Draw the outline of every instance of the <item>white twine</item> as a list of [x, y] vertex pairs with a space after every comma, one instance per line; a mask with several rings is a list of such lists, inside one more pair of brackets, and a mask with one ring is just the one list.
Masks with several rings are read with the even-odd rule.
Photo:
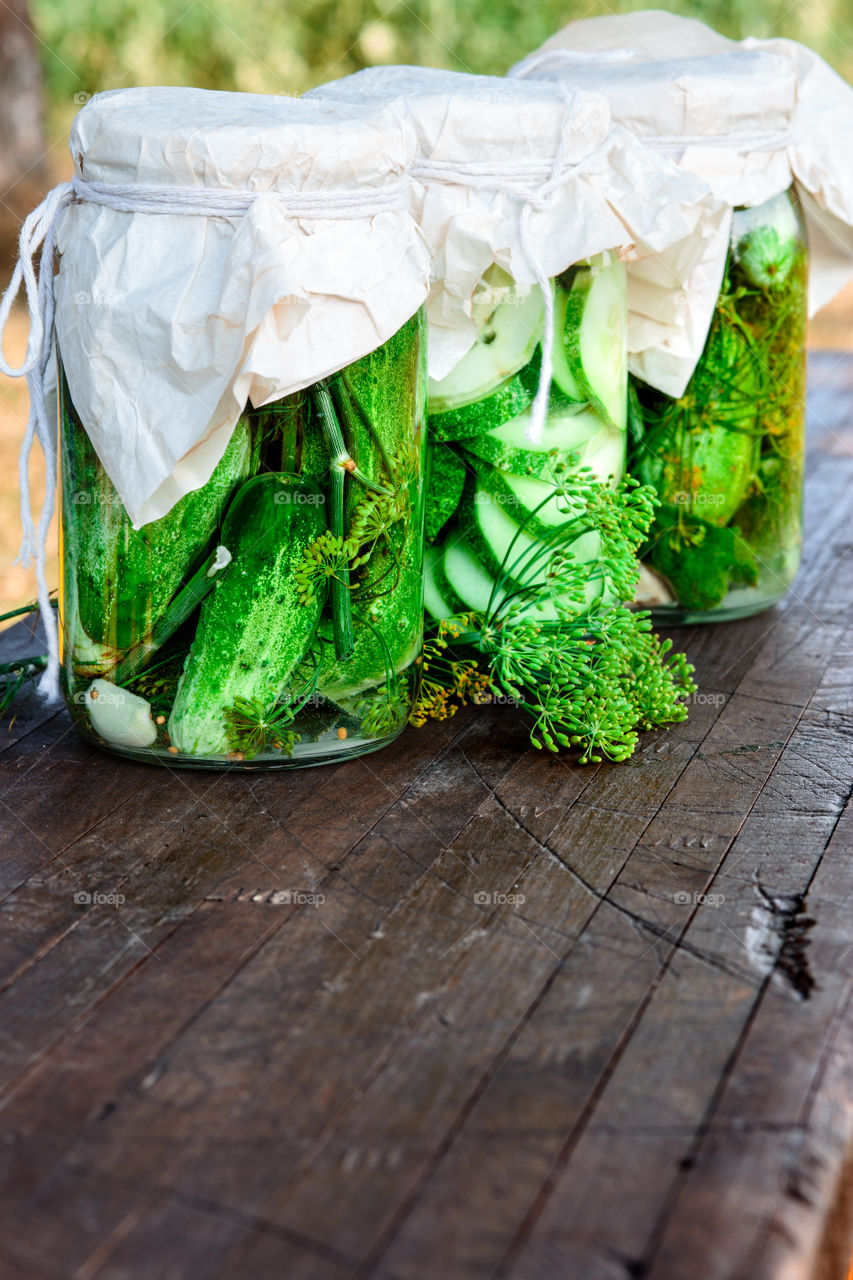
[[437, 182], [503, 193], [520, 201], [522, 206], [519, 222], [519, 240], [530, 270], [542, 293], [544, 304], [544, 328], [540, 371], [537, 391], [532, 404], [526, 436], [533, 444], [541, 440], [547, 415], [553, 372], [554, 314], [554, 297], [550, 280], [531, 242], [530, 223], [531, 213], [545, 208], [555, 190], [573, 174], [596, 160], [600, 147], [573, 166], [566, 165], [559, 151], [552, 162], [505, 162], [498, 167], [494, 162], [472, 162], [460, 167], [448, 162], [425, 160], [418, 162], [410, 172], [413, 178], [426, 184]]
[[[792, 128], [781, 130], [762, 130], [713, 134], [635, 135], [646, 145], [667, 154], [679, 154], [693, 146], [719, 147], [734, 151], [741, 155], [756, 151], [767, 152], [782, 151], [794, 143], [794, 132]], [[616, 48], [611, 50], [587, 51], [558, 49], [542, 50], [530, 55], [507, 71], [507, 78], [522, 79], [535, 76], [536, 72], [546, 69], [570, 68], [574, 66], [615, 64], [639, 60], [639, 55], [632, 49]]]
[[[37, 689], [48, 703], [60, 698], [58, 626], [46, 580], [46, 537], [55, 504], [57, 469], [56, 425], [49, 422], [47, 410], [47, 374], [52, 356], [55, 307], [54, 260], [58, 219], [67, 205], [80, 200], [128, 213], [157, 213], [232, 218], [244, 217], [257, 199], [270, 195], [278, 200], [291, 217], [314, 219], [357, 219], [407, 208], [409, 187], [404, 177], [384, 187], [322, 192], [259, 192], [244, 190], [90, 183], [77, 176], [72, 181], [57, 185], [25, 220], [19, 238], [19, 254], [9, 286], [0, 300], [0, 370], [9, 377], [26, 377], [30, 395], [30, 413], [19, 457], [22, 539], [18, 561], [27, 568], [35, 560], [39, 608], [47, 640], [48, 662]], [[4, 329], [23, 282], [30, 324], [25, 361], [18, 367], [11, 366], [2, 354]], [[37, 530], [33, 524], [28, 465], [31, 448], [37, 436], [46, 460], [46, 490]], [[40, 249], [38, 278], [34, 260]]]
[[404, 178], [385, 187], [347, 190], [281, 192], [168, 186], [153, 186], [91, 182], [75, 177], [71, 185], [76, 199], [104, 206], [116, 211], [134, 213], [143, 212], [233, 218], [244, 217], [256, 200], [265, 196], [274, 197], [293, 217], [315, 219], [356, 219], [406, 208], [410, 186]]

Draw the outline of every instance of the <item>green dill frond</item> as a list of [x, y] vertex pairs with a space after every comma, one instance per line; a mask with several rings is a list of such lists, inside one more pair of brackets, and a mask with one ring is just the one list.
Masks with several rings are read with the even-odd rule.
[[340, 576], [348, 568], [350, 561], [350, 548], [345, 539], [326, 530], [320, 534], [306, 547], [301, 562], [294, 568], [294, 578], [300, 593], [300, 603], [307, 604], [311, 602], [324, 592], [329, 581]]
[[273, 750], [285, 755], [291, 755], [294, 745], [299, 739], [299, 735], [289, 730], [298, 706], [292, 704], [280, 705], [277, 700], [267, 707], [260, 700], [238, 697], [231, 708], [224, 711], [229, 749], [233, 757], [250, 759], [262, 752]]

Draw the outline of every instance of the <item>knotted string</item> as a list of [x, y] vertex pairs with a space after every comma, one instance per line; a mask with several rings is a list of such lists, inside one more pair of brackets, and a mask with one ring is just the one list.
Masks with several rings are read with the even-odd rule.
[[[56, 423], [50, 424], [47, 409], [47, 379], [53, 353], [55, 302], [54, 260], [59, 216], [70, 203], [85, 201], [126, 213], [155, 213], [232, 218], [244, 217], [258, 198], [271, 197], [280, 202], [287, 214], [297, 218], [340, 220], [362, 218], [407, 208], [410, 184], [403, 177], [383, 188], [305, 192], [258, 192], [243, 190], [96, 183], [77, 178], [56, 186], [26, 219], [20, 232], [18, 258], [8, 287], [0, 300], [0, 371], [11, 377], [25, 376], [30, 394], [30, 413], [19, 457], [22, 539], [18, 561], [27, 568], [35, 560], [39, 608], [47, 639], [48, 661], [38, 689], [48, 703], [60, 697], [58, 628], [46, 580], [46, 537], [55, 504], [57, 469]], [[10, 365], [2, 354], [2, 341], [9, 315], [23, 283], [25, 290], [30, 325], [25, 361], [17, 368]], [[38, 438], [46, 460], [46, 490], [37, 530], [33, 524], [28, 465], [34, 438]], [[39, 254], [38, 278], [34, 260]]]

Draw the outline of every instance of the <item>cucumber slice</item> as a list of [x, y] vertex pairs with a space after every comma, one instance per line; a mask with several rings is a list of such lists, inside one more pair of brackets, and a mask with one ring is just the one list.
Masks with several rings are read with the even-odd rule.
[[[434, 439], [447, 442], [466, 441], [494, 429], [523, 414], [532, 406], [538, 388], [541, 364], [541, 348], [537, 349], [529, 363], [494, 392], [480, 401], [448, 411], [429, 413], [429, 428]], [[570, 400], [556, 384], [552, 383], [549, 401], [549, 415], [562, 417], [577, 413], [586, 407], [585, 403]]]
[[494, 580], [480, 563], [468, 544], [463, 539], [450, 544], [443, 554], [438, 572], [439, 580], [446, 596], [454, 602], [456, 613], [471, 610], [483, 613], [487, 610], [494, 586]]
[[487, 433], [465, 442], [465, 451], [473, 458], [486, 462], [504, 472], [546, 480], [554, 481], [571, 468], [577, 465], [580, 455], [563, 453], [556, 448], [545, 452], [519, 449], [494, 439]]
[[473, 346], [446, 377], [440, 380], [430, 380], [428, 393], [431, 412], [440, 412], [477, 402], [492, 393], [530, 361], [542, 333], [544, 302], [540, 290], [535, 286], [524, 297], [518, 291], [513, 298], [498, 304], [483, 325]]
[[[521, 527], [526, 514], [514, 494], [506, 501], [507, 491], [500, 488], [502, 479], [496, 471], [489, 479], [498, 491], [493, 493], [482, 481], [474, 488], [469, 507], [460, 509], [460, 518], [470, 546], [489, 574], [511, 586], [531, 586], [544, 581], [551, 553], [557, 543], [544, 544], [542, 534], [553, 533], [554, 527], [528, 519], [529, 527]], [[580, 535], [570, 544], [573, 557], [583, 563], [595, 562], [600, 556], [600, 540], [597, 533], [590, 531]], [[601, 583], [597, 580], [589, 584], [588, 601], [601, 594]], [[520, 516], [517, 521], [510, 512]], [[564, 511], [561, 522], [567, 519]]]
[[545, 452], [527, 442], [525, 448], [519, 448], [498, 439], [495, 432], [465, 440], [464, 447], [466, 453], [479, 460], [487, 462], [503, 472], [519, 476], [527, 476], [557, 484], [563, 476], [582, 467], [589, 467], [603, 483], [617, 482], [625, 471], [625, 434], [599, 423], [597, 431], [572, 451], [553, 448]]
[[465, 464], [453, 450], [439, 442], [431, 442], [427, 456], [428, 460], [427, 481], [425, 488], [425, 535], [429, 541], [433, 541], [457, 508], [465, 483]]
[[[562, 357], [555, 360], [555, 378], [569, 395], [575, 387], [580, 398], [588, 401], [604, 420], [617, 429], [624, 430], [627, 424], [627, 311], [625, 266], [620, 261], [593, 261], [588, 267], [576, 273], [564, 303], [563, 341], [566, 369], [562, 369]], [[554, 311], [563, 311], [563, 299], [560, 304]]]
[[440, 558], [440, 552], [434, 547], [427, 547], [425, 551], [424, 572], [424, 603], [426, 612], [436, 619], [452, 617], [455, 611], [443, 595], [438, 580], [438, 566]]
[[504, 504], [511, 511], [515, 508], [519, 522], [528, 526], [533, 520], [552, 529], [565, 524], [582, 510], [582, 504], [570, 502], [557, 491], [553, 483], [534, 478], [499, 472], [489, 487], [496, 498], [498, 494], [506, 496]]
[[[554, 287], [554, 337], [552, 353], [552, 375], [554, 383], [567, 397], [574, 401], [584, 402], [585, 398], [569, 366], [566, 354], [566, 316], [570, 291], [557, 283]], [[573, 274], [574, 280], [586, 273], [587, 267], [579, 267]]]
[[428, 422], [430, 434], [437, 440], [450, 441], [466, 439], [496, 427], [524, 412], [533, 403], [538, 385], [541, 362], [541, 355], [538, 348], [532, 359], [520, 370], [494, 392], [475, 403], [447, 411], [435, 411], [431, 400]]
[[[505, 592], [497, 591], [493, 594], [494, 580], [488, 573], [467, 542], [463, 540], [453, 545], [444, 555], [440, 571], [448, 592], [468, 610], [484, 613], [491, 607], [496, 608], [505, 597]], [[520, 600], [522, 615], [534, 614], [540, 621], [558, 621], [559, 614], [552, 600], [546, 596], [525, 604]]]
[[530, 412], [525, 412], [493, 429], [488, 433], [491, 438], [515, 448], [533, 452], [549, 452], [556, 449], [562, 452], [574, 452], [587, 443], [602, 427], [601, 419], [590, 409], [583, 405], [565, 405], [560, 412], [549, 412], [538, 442], [531, 442], [527, 437], [530, 421]]
[[601, 482], [613, 486], [623, 477], [626, 465], [626, 432], [604, 425], [596, 436], [591, 439], [582, 454], [582, 465], [591, 469]]

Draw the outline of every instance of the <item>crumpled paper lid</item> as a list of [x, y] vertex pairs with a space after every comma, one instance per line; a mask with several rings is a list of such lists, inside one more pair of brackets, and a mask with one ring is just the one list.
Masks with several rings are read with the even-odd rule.
[[[696, 142], [680, 151], [680, 165], [704, 176], [731, 205], [756, 205], [785, 189], [794, 179], [806, 219], [810, 250], [809, 313], [831, 300], [853, 275], [853, 89], [810, 49], [791, 40], [750, 38], [736, 43], [698, 21], [655, 9], [633, 13], [584, 19], [569, 24], [510, 72], [559, 77], [571, 83], [607, 94], [615, 119], [642, 135], [692, 133], [715, 141], [713, 146]], [[790, 98], [789, 137], [772, 150], [716, 146], [720, 133], [779, 132], [786, 98]], [[560, 59], [567, 50], [579, 55], [577, 65]], [[706, 87], [710, 98], [706, 108], [702, 98]], [[638, 91], [632, 100], [630, 84]]]
[[[523, 285], [535, 281], [525, 243], [547, 276], [557, 275], [576, 262], [605, 250], [617, 250], [629, 263], [629, 344], [632, 368], [649, 377], [643, 345], [652, 330], [656, 346], [669, 339], [674, 345], [656, 365], [665, 390], [681, 393], [701, 348], [701, 341], [689, 368], [681, 367], [688, 279], [707, 253], [708, 244], [728, 232], [728, 214], [703, 183], [637, 142], [628, 131], [613, 127], [608, 104], [601, 94], [532, 80], [513, 80], [422, 68], [372, 68], [312, 90], [308, 97], [353, 102], [384, 102], [409, 119], [417, 132], [421, 157], [413, 171], [416, 214], [433, 255], [429, 304], [431, 376], [442, 379], [470, 348], [478, 334], [471, 301], [478, 283], [493, 262]], [[537, 164], [542, 174], [510, 189], [512, 172]], [[540, 200], [543, 187], [558, 169], [564, 179]], [[525, 241], [520, 195], [530, 199]], [[436, 170], [446, 165], [447, 177]]]
[[[121, 212], [82, 200], [67, 207], [59, 225], [56, 329], [71, 396], [101, 460], [137, 528], [165, 514], [180, 497], [208, 481], [248, 400], [257, 407], [304, 387], [369, 353], [394, 333], [426, 300], [429, 255], [408, 208], [407, 171], [416, 154], [415, 134], [407, 121], [375, 104], [358, 109], [325, 102], [179, 88], [137, 88], [93, 96], [74, 121], [70, 143], [76, 174], [88, 182], [256, 192], [247, 212], [227, 218], [178, 213]], [[296, 216], [285, 200], [299, 191], [331, 199], [349, 192], [364, 195], [363, 216]], [[371, 203], [402, 184], [401, 200], [375, 214]]]

